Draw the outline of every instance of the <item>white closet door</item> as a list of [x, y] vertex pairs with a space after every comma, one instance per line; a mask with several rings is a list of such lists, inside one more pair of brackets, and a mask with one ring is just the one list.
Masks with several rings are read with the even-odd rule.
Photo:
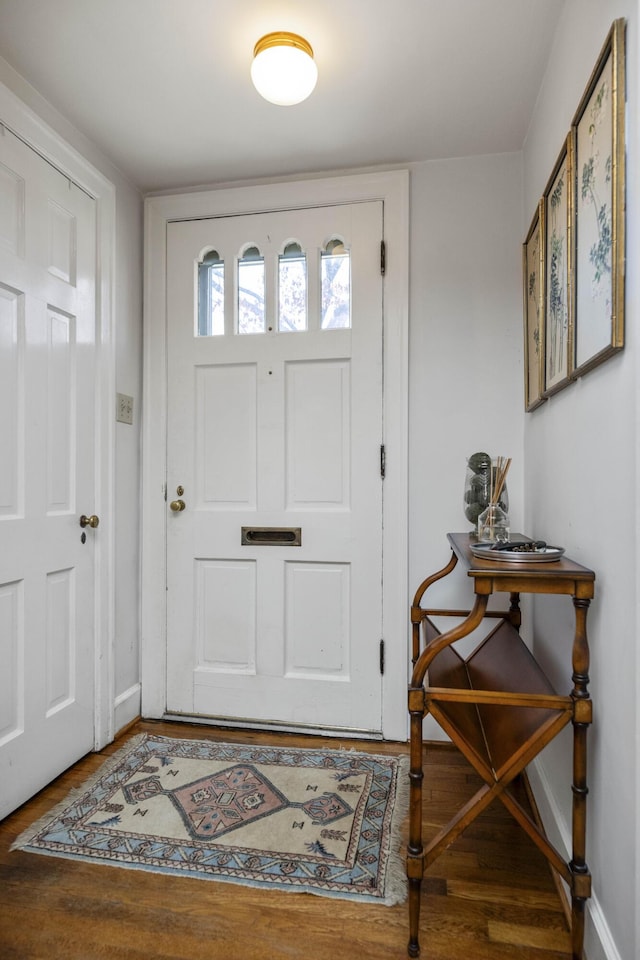
[[94, 747], [94, 547], [99, 528], [80, 529], [80, 515], [93, 515], [95, 498], [94, 406], [95, 402], [95, 297], [96, 221], [94, 201], [7, 130], [0, 138], [0, 643], [2, 666], [0, 678], [0, 817], [5, 815]]

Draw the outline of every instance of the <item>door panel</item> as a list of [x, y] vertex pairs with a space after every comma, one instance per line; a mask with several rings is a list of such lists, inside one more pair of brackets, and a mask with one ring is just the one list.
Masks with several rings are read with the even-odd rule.
[[[168, 347], [167, 584], [167, 711], [241, 720], [377, 731], [381, 730], [381, 680], [379, 668], [382, 604], [382, 484], [378, 462], [382, 430], [382, 286], [379, 265], [383, 204], [369, 203], [169, 224], [167, 259]], [[348, 248], [351, 268], [351, 328], [320, 329], [320, 252], [334, 235]], [[293, 238], [308, 255], [308, 328], [280, 333], [276, 317], [278, 256]], [[266, 317], [264, 334], [235, 334], [235, 263], [249, 242], [264, 256]], [[198, 337], [197, 264], [213, 248], [225, 266], [225, 335]], [[302, 529], [301, 546], [266, 545], [242, 542], [242, 527]], [[182, 487], [185, 510], [169, 509]]]
[[95, 362], [95, 202], [7, 130], [0, 139], [0, 481], [0, 640], [3, 666], [0, 697], [0, 816], [5, 815], [91, 749], [94, 741], [94, 530], [81, 542], [80, 513], [93, 511], [95, 494], [94, 408]]
[[[234, 364], [230, 366], [199, 366], [195, 368], [195, 412], [196, 428], [195, 449], [196, 467], [195, 472], [196, 486], [194, 491], [198, 506], [202, 509], [242, 508], [256, 510], [257, 394], [257, 369], [255, 364]], [[233, 450], [233, 456], [226, 455], [228, 450]], [[226, 411], [222, 418], [220, 410]]]
[[350, 364], [345, 359], [288, 363], [286, 370], [285, 401], [286, 443], [286, 500], [288, 509], [310, 507], [332, 509], [349, 507], [350, 453], [351, 449], [350, 436]]

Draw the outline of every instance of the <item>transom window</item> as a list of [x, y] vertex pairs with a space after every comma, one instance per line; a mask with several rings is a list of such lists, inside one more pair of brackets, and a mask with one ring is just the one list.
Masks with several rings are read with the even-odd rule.
[[242, 334], [248, 334], [265, 333], [265, 267], [264, 258], [257, 246], [249, 246], [238, 260], [237, 269], [237, 333]]
[[[241, 249], [237, 257], [232, 296], [225, 295], [225, 262], [216, 249], [209, 250], [198, 264], [197, 336], [247, 335], [271, 333], [298, 333], [313, 329], [326, 331], [351, 328], [351, 274], [350, 253], [341, 237], [332, 237], [324, 246], [310, 255], [295, 238], [285, 241], [275, 261], [271, 255], [269, 263], [257, 245], [249, 242]], [[225, 318], [225, 303], [230, 311], [233, 303], [234, 316]], [[227, 268], [227, 283], [233, 282]], [[309, 269], [313, 270], [313, 282], [310, 282]]]
[[321, 255], [321, 288], [322, 294], [321, 317], [321, 329], [342, 329], [351, 327], [351, 299], [350, 290], [351, 286], [350, 263], [349, 253], [340, 239], [336, 238], [329, 241]]
[[225, 330], [224, 299], [224, 263], [216, 250], [211, 250], [203, 258], [198, 267], [198, 336], [217, 336], [224, 335]]
[[289, 242], [285, 247], [283, 253], [279, 256], [278, 275], [278, 330], [295, 332], [307, 329], [307, 258], [299, 244], [295, 242]]

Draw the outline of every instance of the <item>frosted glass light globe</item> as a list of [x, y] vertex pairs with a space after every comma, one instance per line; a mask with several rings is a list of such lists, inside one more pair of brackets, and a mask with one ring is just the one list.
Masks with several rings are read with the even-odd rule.
[[251, 76], [253, 83], [260, 95], [270, 102], [279, 105], [293, 105], [301, 102], [309, 96], [315, 87], [317, 81], [318, 73], [311, 46], [301, 37], [288, 33], [275, 33], [267, 35], [259, 40], [254, 49], [254, 58], [251, 68]]

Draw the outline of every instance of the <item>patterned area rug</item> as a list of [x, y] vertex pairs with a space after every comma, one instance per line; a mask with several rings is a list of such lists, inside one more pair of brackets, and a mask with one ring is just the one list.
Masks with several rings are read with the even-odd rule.
[[407, 759], [354, 752], [260, 747], [200, 740], [180, 740], [144, 734], [132, 740], [89, 781], [17, 840], [13, 847], [33, 852], [185, 876], [392, 904], [403, 901], [406, 895], [405, 869], [399, 850], [399, 829], [407, 809]]

